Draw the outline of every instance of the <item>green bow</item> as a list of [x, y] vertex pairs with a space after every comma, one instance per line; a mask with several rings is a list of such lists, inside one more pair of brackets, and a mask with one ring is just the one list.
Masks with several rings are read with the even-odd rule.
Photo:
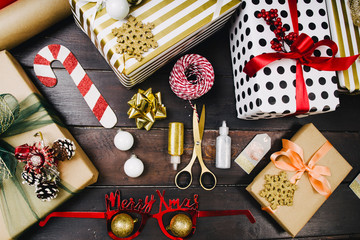
[[[0, 136], [1, 138], [13, 136], [25, 132], [33, 130], [52, 123], [56, 123], [61, 126], [63, 126], [55, 111], [50, 106], [39, 94], [35, 93], [31, 94], [24, 100], [19, 103], [13, 95], [9, 94], [0, 94]], [[4, 179], [14, 176], [16, 170], [17, 162], [14, 156], [14, 148], [3, 140], [0, 138], [0, 185]]]

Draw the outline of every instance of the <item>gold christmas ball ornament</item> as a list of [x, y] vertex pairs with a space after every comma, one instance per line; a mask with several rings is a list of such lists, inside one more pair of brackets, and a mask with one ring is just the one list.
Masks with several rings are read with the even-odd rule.
[[111, 222], [111, 231], [118, 237], [127, 237], [133, 232], [134, 228], [134, 224], [137, 220], [135, 218], [135, 220], [129, 215], [125, 213], [121, 213], [117, 215], [116, 215]]
[[180, 213], [171, 218], [170, 224], [166, 229], [171, 231], [172, 232], [174, 236], [180, 237], [182, 238], [187, 236], [191, 233], [193, 225], [192, 222], [191, 218], [188, 215]]

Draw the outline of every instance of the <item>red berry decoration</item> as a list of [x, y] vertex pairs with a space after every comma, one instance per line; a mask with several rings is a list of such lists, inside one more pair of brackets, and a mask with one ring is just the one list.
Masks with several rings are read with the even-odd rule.
[[298, 36], [297, 33], [291, 32], [287, 34], [285, 32], [287, 31], [285, 27], [283, 27], [282, 21], [280, 17], [278, 17], [278, 10], [276, 9], [271, 9], [267, 11], [263, 8], [258, 14], [256, 14], [257, 18], [263, 18], [266, 22], [267, 25], [273, 26], [271, 28], [275, 35], [275, 38], [270, 42], [272, 50], [273, 49], [279, 52], [286, 52], [284, 45], [285, 42], [288, 46], [291, 46], [293, 42], [297, 39]]

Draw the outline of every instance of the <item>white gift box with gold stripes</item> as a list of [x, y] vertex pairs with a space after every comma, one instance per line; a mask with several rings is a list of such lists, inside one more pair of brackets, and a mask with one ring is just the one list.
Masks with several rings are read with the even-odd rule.
[[123, 85], [129, 88], [143, 81], [172, 58], [186, 51], [222, 27], [230, 17], [240, 3], [240, 0], [143, 0], [139, 5], [131, 7], [129, 14], [145, 24], [151, 22], [156, 26], [151, 30], [158, 45], [156, 49], [151, 48], [146, 52], [142, 54], [143, 58], [140, 62], [133, 58], [129, 58], [124, 61], [123, 55], [116, 53], [117, 38], [112, 34], [112, 29], [121, 27], [127, 20], [118, 20], [112, 19], [106, 11], [106, 8], [99, 10], [97, 3], [107, 1], [97, 0], [69, 0], [73, 13], [75, 19], [79, 27], [87, 34], [114, 71]]
[[[359, 27], [355, 26], [353, 23], [349, 6], [348, 1], [342, 0], [326, 0], [330, 25], [332, 40], [336, 42], [338, 45], [339, 50], [336, 56], [341, 57], [356, 55], [360, 52], [360, 40]], [[343, 90], [351, 92], [360, 91], [360, 61], [356, 59], [356, 62], [347, 70], [338, 72], [339, 84], [340, 90]]]

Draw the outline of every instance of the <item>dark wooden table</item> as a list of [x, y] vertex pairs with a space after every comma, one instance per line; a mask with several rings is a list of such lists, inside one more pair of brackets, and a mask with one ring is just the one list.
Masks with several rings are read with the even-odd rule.
[[[38, 88], [59, 113], [71, 132], [100, 172], [98, 182], [88, 187], [60, 207], [58, 211], [105, 211], [104, 195], [120, 188], [123, 198], [143, 198], [147, 195], [156, 194], [155, 189], [166, 190], [165, 198], [190, 198], [195, 194], [199, 194], [200, 210], [250, 209], [258, 222], [252, 224], [243, 216], [204, 218], [199, 219], [193, 239], [288, 239], [292, 238], [265, 212], [260, 210], [260, 206], [250, 195], [245, 188], [269, 161], [270, 153], [281, 149], [281, 138], [290, 138], [302, 125], [312, 122], [322, 132], [354, 168], [343, 182], [303, 228], [297, 237], [309, 239], [328, 238], [360, 238], [360, 201], [348, 186], [360, 171], [360, 96], [340, 94], [341, 106], [334, 112], [302, 118], [291, 117], [268, 120], [248, 121], [236, 119], [234, 90], [228, 37], [229, 25], [189, 51], [206, 57], [213, 65], [216, 74], [214, 87], [207, 94], [193, 102], [199, 105], [206, 104], [207, 108], [203, 148], [203, 154], [206, 165], [217, 175], [219, 185], [212, 191], [206, 191], [201, 188], [196, 177], [191, 187], [186, 190], [178, 190], [173, 183], [176, 172], [172, 168], [167, 150], [168, 123], [174, 121], [179, 121], [185, 123], [185, 151], [179, 168], [185, 167], [191, 156], [193, 143], [192, 136], [192, 110], [188, 102], [179, 98], [171, 91], [168, 81], [169, 74], [176, 60], [174, 59], [144, 82], [129, 90], [122, 86], [115, 75], [89, 39], [75, 24], [73, 19], [70, 17], [10, 51], [20, 62]], [[67, 73], [60, 63], [53, 63], [59, 82], [55, 88], [47, 88], [40, 84], [34, 74], [32, 64], [35, 55], [40, 49], [49, 44], [61, 44], [68, 47], [76, 56], [92, 80], [116, 113], [119, 121], [114, 129], [104, 129], [95, 118]], [[257, 133], [268, 133], [272, 139], [272, 149], [249, 175], [233, 162], [230, 170], [215, 169], [215, 140], [218, 133], [218, 128], [223, 120], [227, 120], [232, 140], [232, 160], [236, 157]], [[101, 219], [63, 219], [53, 219], [43, 228], [34, 225], [21, 239], [108, 239], [105, 221]], [[163, 101], [167, 108], [167, 119], [156, 122], [150, 131], [136, 129], [134, 120], [128, 118], [126, 113], [128, 109], [127, 101], [137, 92], [138, 88], [145, 89], [150, 87], [161, 92]], [[126, 176], [123, 169], [124, 162], [129, 158], [133, 151], [145, 163], [145, 171], [141, 177], [133, 179]], [[131, 132], [135, 138], [135, 145], [130, 151], [122, 152], [113, 146], [113, 138], [119, 128]], [[155, 221], [150, 219], [138, 239], [166, 239]], [[194, 168], [194, 176], [199, 176], [199, 168], [197, 163]]]

